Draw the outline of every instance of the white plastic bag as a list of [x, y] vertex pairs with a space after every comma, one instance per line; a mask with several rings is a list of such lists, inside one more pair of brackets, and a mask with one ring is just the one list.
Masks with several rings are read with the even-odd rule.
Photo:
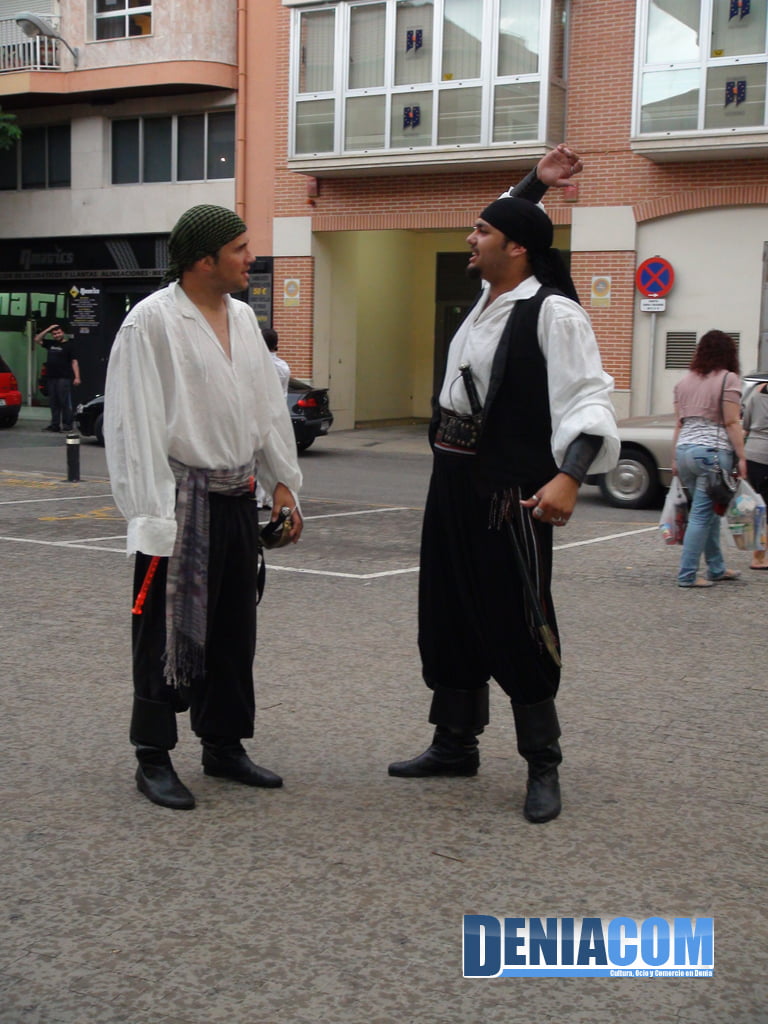
[[746, 480], [740, 478], [734, 496], [727, 510], [725, 518], [728, 529], [736, 547], [742, 550], [766, 550], [766, 504], [761, 495], [756, 492]]
[[659, 529], [665, 544], [670, 545], [683, 544], [684, 536], [687, 523], [690, 504], [687, 494], [680, 481], [678, 476], [674, 476], [667, 494], [659, 523]]

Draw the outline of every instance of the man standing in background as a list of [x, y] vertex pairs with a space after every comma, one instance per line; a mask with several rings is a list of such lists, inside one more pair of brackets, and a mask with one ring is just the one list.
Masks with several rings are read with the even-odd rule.
[[72, 430], [73, 418], [72, 386], [79, 386], [81, 382], [78, 362], [74, 348], [59, 324], [52, 324], [34, 336], [34, 341], [46, 349], [45, 376], [51, 413], [51, 423], [43, 429], [50, 432], [59, 432], [62, 428], [66, 431]]

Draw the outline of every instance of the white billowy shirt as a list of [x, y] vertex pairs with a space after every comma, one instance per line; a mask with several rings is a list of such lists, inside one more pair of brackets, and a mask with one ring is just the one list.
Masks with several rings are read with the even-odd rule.
[[[596, 339], [588, 316], [581, 306], [564, 296], [548, 296], [542, 304], [537, 327], [538, 342], [547, 364], [548, 388], [552, 426], [551, 446], [556, 465], [561, 466], [569, 444], [582, 433], [600, 436], [604, 442], [590, 469], [591, 473], [604, 473], [616, 465], [620, 447], [611, 395], [614, 381], [603, 369]], [[461, 415], [468, 415], [471, 411], [459, 368], [464, 362], [470, 365], [480, 400], [484, 402], [488, 390], [493, 359], [504, 329], [517, 301], [533, 297], [541, 286], [537, 278], [531, 276], [487, 306], [489, 291], [487, 287], [456, 333], [450, 345], [443, 384], [440, 394], [440, 406]]]
[[284, 396], [287, 396], [290, 378], [290, 365], [275, 352], [270, 352], [270, 354], [283, 390]]
[[176, 534], [175, 503], [176, 484], [169, 462], [169, 456], [190, 467], [231, 470], [258, 461], [258, 480], [271, 493], [278, 481], [286, 485], [297, 499], [301, 483], [295, 440], [287, 406], [277, 374], [254, 313], [246, 303], [227, 297], [231, 359], [226, 355], [209, 323], [176, 282], [141, 301], [126, 317], [111, 351], [106, 383], [104, 431], [108, 469], [115, 501], [128, 522], [127, 553], [167, 556], [172, 553]]

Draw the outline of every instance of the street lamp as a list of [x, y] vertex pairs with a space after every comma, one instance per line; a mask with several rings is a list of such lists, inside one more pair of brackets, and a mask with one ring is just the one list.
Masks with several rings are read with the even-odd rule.
[[69, 50], [72, 55], [75, 68], [79, 67], [79, 49], [71, 46], [47, 20], [31, 12], [22, 12], [15, 17], [16, 22], [26, 36], [31, 37], [41, 36], [59, 40]]

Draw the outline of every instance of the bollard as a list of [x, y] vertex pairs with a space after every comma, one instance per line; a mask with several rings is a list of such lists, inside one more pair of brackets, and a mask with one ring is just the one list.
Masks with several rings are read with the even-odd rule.
[[66, 439], [67, 469], [68, 474], [67, 479], [68, 482], [80, 482], [80, 436], [75, 433], [68, 433]]

